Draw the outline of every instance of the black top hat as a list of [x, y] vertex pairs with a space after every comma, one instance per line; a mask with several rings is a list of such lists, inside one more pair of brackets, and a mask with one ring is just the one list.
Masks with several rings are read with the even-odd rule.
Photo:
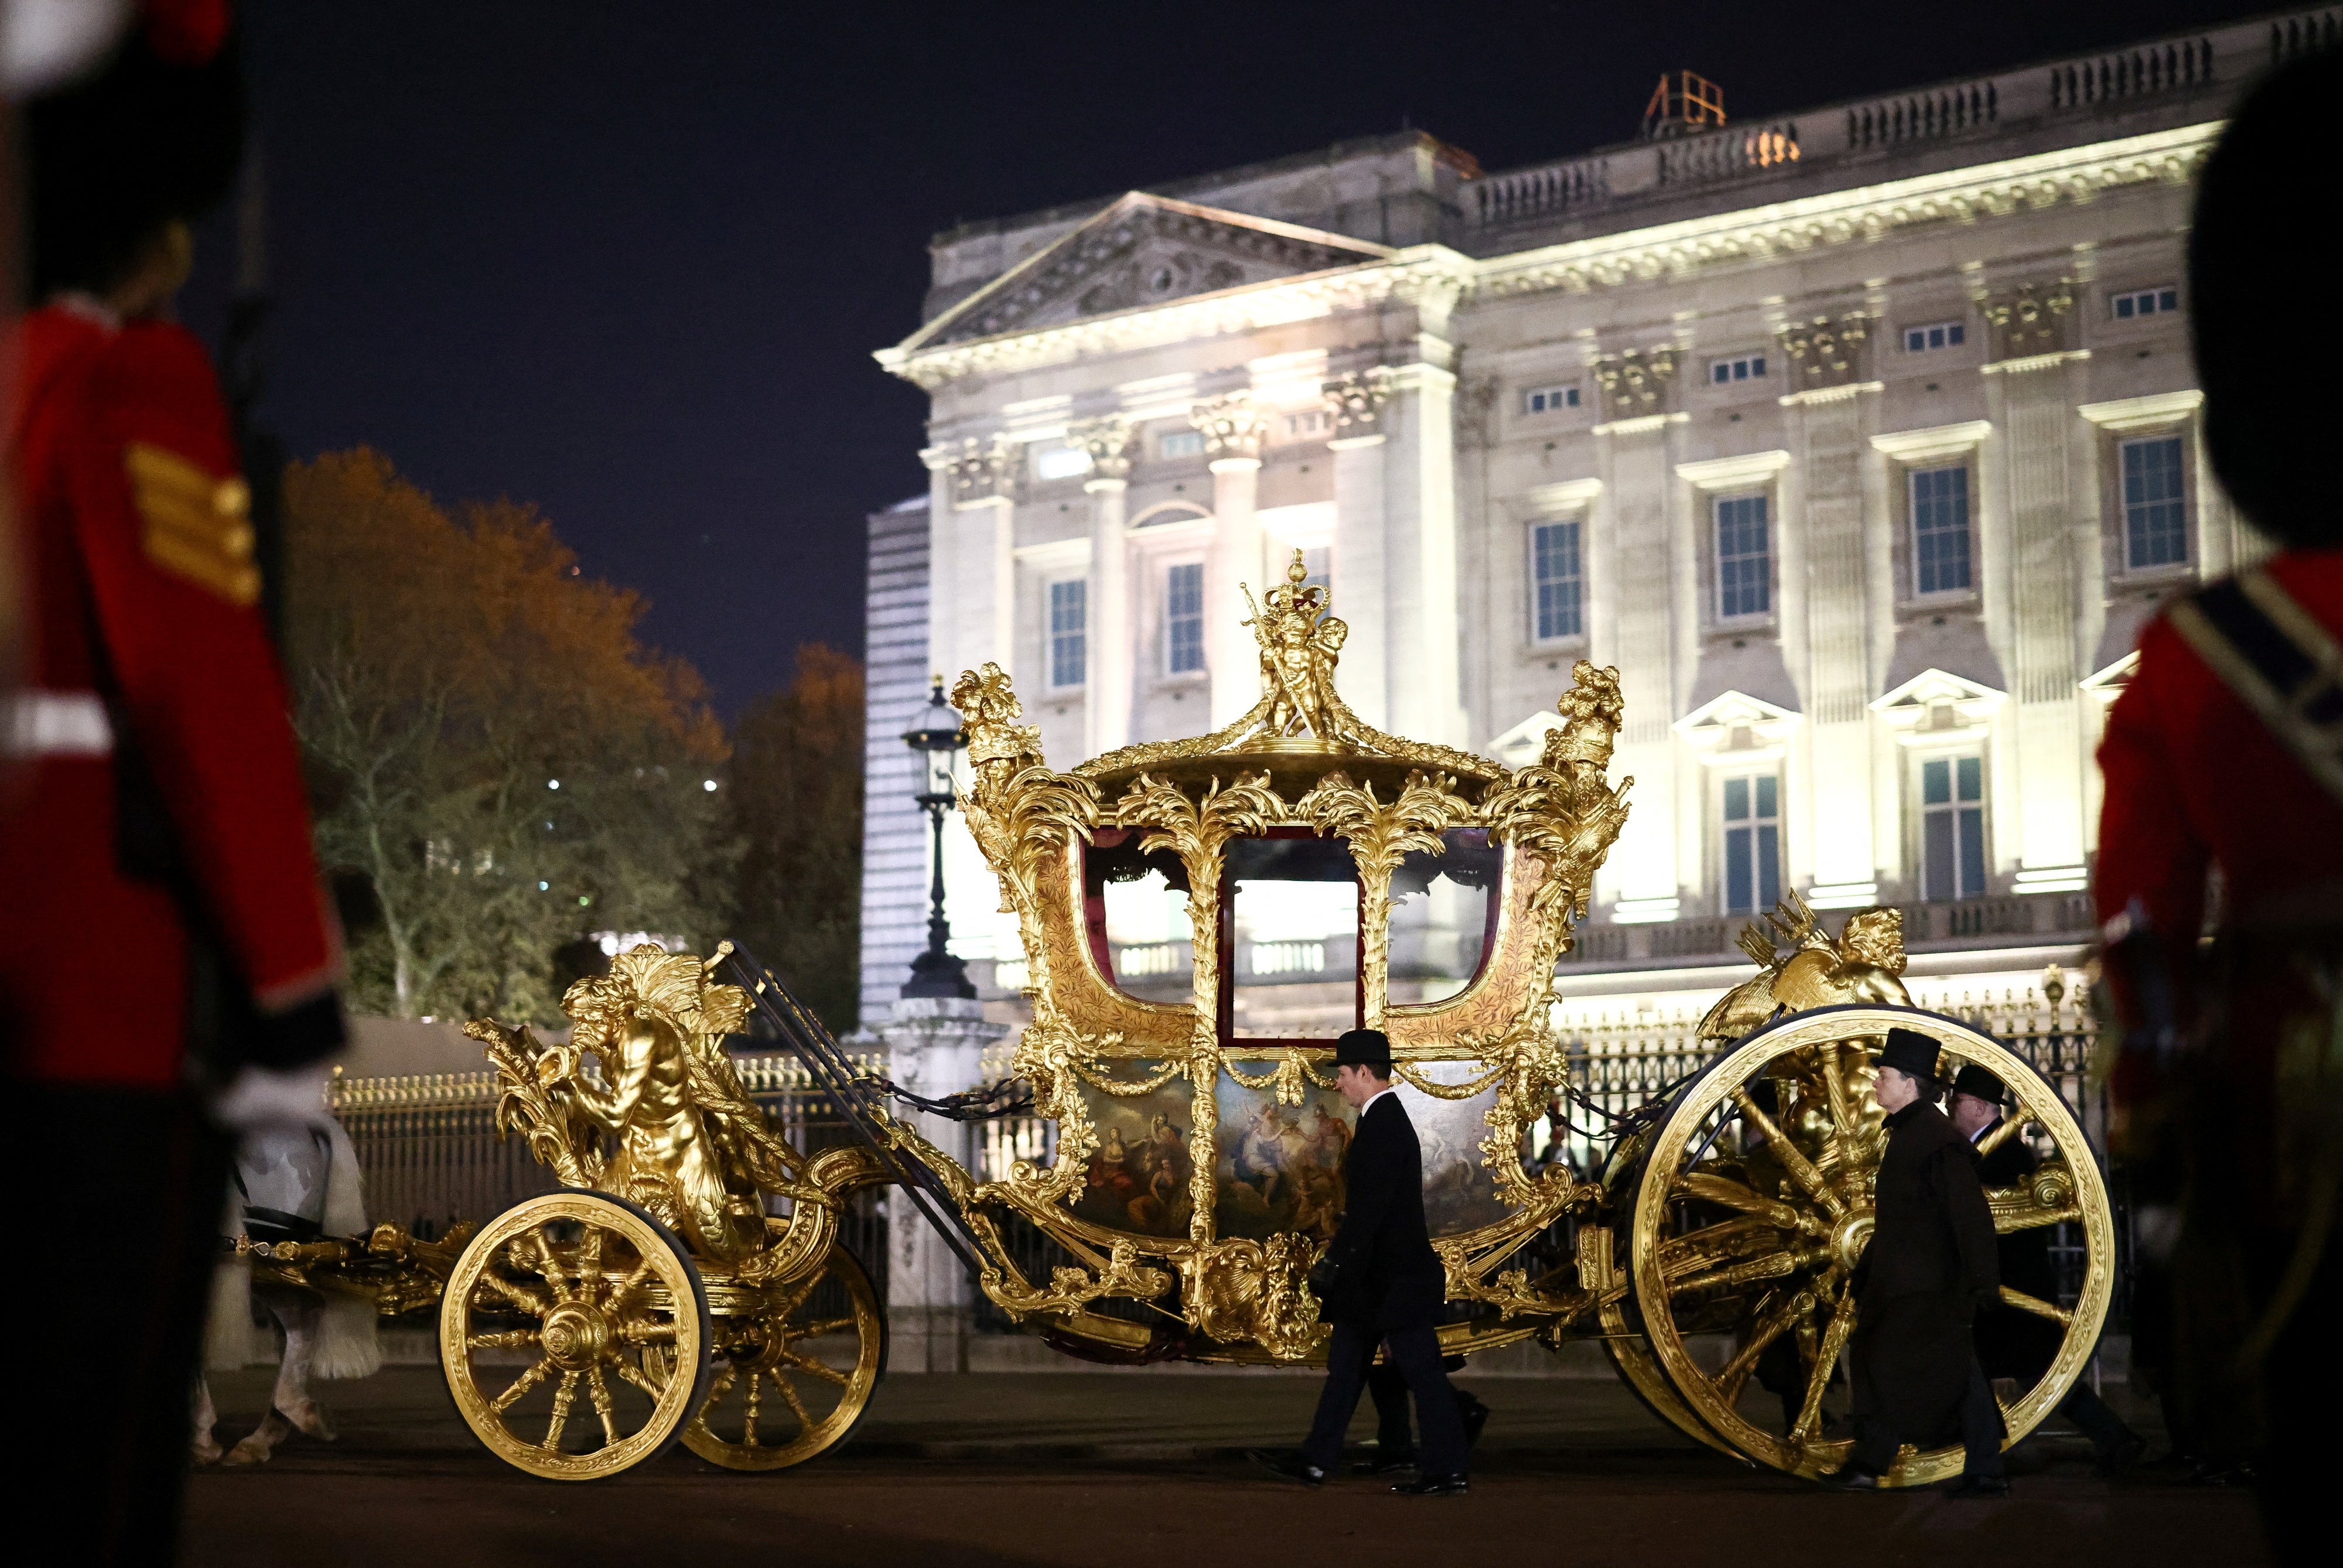
[[2001, 1080], [1980, 1065], [1970, 1063], [1960, 1068], [1953, 1081], [1952, 1091], [1956, 1094], [1965, 1094], [1998, 1106], [2006, 1106], [2011, 1103], [2010, 1092]]
[[1355, 1029], [1344, 1032], [1337, 1040], [1335, 1067], [1353, 1066], [1373, 1070], [1379, 1076], [1389, 1078], [1393, 1065], [1388, 1038], [1381, 1030]]
[[1885, 1048], [1878, 1059], [1878, 1065], [1896, 1069], [1928, 1085], [1936, 1083], [1940, 1046], [1935, 1039], [1916, 1030], [1898, 1027], [1888, 1030]]

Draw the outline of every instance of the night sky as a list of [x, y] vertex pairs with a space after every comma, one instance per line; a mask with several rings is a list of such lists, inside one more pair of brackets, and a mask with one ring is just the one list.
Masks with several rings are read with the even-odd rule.
[[[538, 504], [593, 573], [645, 593], [649, 638], [699, 665], [726, 712], [786, 679], [801, 640], [860, 651], [864, 514], [923, 490], [924, 396], [870, 359], [916, 326], [930, 236], [961, 219], [1011, 215], [1414, 126], [1466, 148], [1494, 171], [1627, 138], [1660, 73], [1688, 66], [1721, 83], [1733, 118], [1769, 115], [2257, 14], [2263, 6], [2182, 0], [1972, 1], [1932, 5], [1713, 4], [955, 6], [651, 4], [323, 5], [312, 0], [246, 0], [249, 63], [269, 183], [272, 283], [279, 297], [265, 415], [297, 455], [369, 443], [442, 499], [506, 496]], [[227, 240], [216, 223], [188, 305], [189, 322], [216, 340]]]

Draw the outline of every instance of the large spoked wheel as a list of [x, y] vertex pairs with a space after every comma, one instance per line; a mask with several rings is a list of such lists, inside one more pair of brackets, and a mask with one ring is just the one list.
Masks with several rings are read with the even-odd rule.
[[[2058, 1323], [2064, 1338], [2046, 1372], [2003, 1408], [2012, 1443], [2030, 1432], [2072, 1388], [2097, 1343], [2113, 1287], [2113, 1221], [2102, 1174], [2080, 1125], [2054, 1087], [2018, 1055], [1955, 1019], [1905, 1009], [1855, 1006], [1812, 1010], [1757, 1030], [1727, 1050], [1675, 1096], [1631, 1184], [1634, 1203], [1628, 1263], [1633, 1307], [1657, 1365], [1687, 1411], [1744, 1455], [1808, 1478], [1835, 1471], [1852, 1448], [1845, 1353], [1856, 1321], [1851, 1278], [1873, 1231], [1873, 1182], [1885, 1140], [1869, 1055], [1891, 1026], [1917, 1030], [1940, 1042], [1944, 1074], [1975, 1062], [1999, 1077], [2019, 1102], [1998, 1135], [2031, 1139], [2042, 1162], [2024, 1187], [1987, 1192], [2000, 1232], [2056, 1225], [2081, 1260], [2071, 1307], [2004, 1290], [2008, 1306]], [[1957, 1473], [1962, 1452], [1955, 1445], [1923, 1452], [1906, 1448], [1886, 1483], [1916, 1486]]]
[[700, 1278], [680, 1240], [639, 1206], [604, 1193], [566, 1191], [523, 1201], [490, 1222], [460, 1254], [442, 1300], [439, 1322], [441, 1363], [458, 1411], [485, 1446], [514, 1467], [549, 1480], [590, 1480], [614, 1475], [667, 1451], [706, 1395], [712, 1323]]
[[715, 1367], [706, 1402], [683, 1432], [683, 1442], [696, 1455], [727, 1468], [755, 1473], [802, 1463], [844, 1442], [858, 1423], [885, 1368], [886, 1317], [864, 1268], [844, 1249], [833, 1249], [818, 1274], [787, 1287], [778, 1303], [765, 1310], [718, 1319]]

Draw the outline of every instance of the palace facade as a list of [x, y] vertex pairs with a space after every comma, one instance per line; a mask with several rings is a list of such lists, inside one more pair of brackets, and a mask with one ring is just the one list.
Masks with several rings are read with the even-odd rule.
[[[1384, 136], [1075, 206], [966, 226], [937, 237], [923, 327], [878, 358], [931, 396], [929, 494], [870, 518], [870, 730], [862, 960], [868, 1016], [883, 1015], [923, 940], [928, 857], [902, 733], [929, 678], [994, 659], [1010, 671], [1058, 767], [1137, 739], [1205, 733], [1252, 705], [1261, 680], [1239, 586], [1273, 582], [1297, 549], [1352, 629], [1337, 680], [1370, 724], [1517, 762], [1533, 756], [1577, 658], [1620, 668], [1628, 710], [1614, 774], [1634, 776], [1633, 810], [1557, 989], [1592, 1007], [1702, 1000], [1745, 972], [1734, 933], [1793, 890], [1818, 909], [1900, 906], [1919, 990], [2017, 984], [2083, 950], [2097, 803], [2093, 749], [2143, 624], [2164, 598], [2244, 560], [2257, 548], [2205, 462], [2183, 285], [2192, 179], [2234, 98], [2277, 59], [2335, 40], [2339, 14], [2320, 9], [1764, 121], [1700, 126], [1505, 173], [1419, 133]], [[945, 855], [954, 943], [1007, 1017], [1022, 966], [990, 873], [955, 821]], [[1260, 980], [1339, 993], [1346, 956], [1341, 909], [1302, 897], [1244, 939], [1240, 969]], [[1108, 909], [1118, 973], [1133, 984], [1185, 974], [1178, 902], [1130, 892]], [[1478, 952], [1473, 920], [1424, 900], [1409, 952], [1433, 990]]]

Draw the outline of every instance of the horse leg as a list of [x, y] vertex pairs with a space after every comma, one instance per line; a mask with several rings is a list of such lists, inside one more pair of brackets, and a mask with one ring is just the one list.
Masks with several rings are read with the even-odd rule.
[[281, 1414], [304, 1434], [323, 1441], [333, 1441], [336, 1434], [327, 1416], [309, 1392], [310, 1379], [324, 1314], [324, 1302], [306, 1290], [287, 1300], [272, 1303], [285, 1332], [285, 1348], [272, 1395], [272, 1410]]
[[193, 1402], [193, 1420], [194, 1427], [191, 1452], [194, 1463], [209, 1464], [220, 1461], [225, 1452], [216, 1438], [216, 1412], [208, 1389], [207, 1379], [199, 1372], [196, 1378]]

